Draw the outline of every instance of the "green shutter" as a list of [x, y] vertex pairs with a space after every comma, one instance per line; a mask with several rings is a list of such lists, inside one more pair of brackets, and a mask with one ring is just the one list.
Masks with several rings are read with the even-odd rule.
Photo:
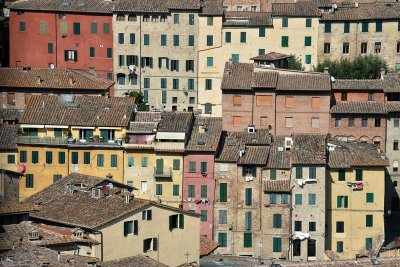
[[246, 32], [241, 32], [240, 35], [240, 42], [242, 43], [246, 43], [247, 36], [246, 38]]
[[362, 22], [362, 32], [367, 32], [369, 31], [368, 27], [369, 29], [369, 23], [367, 22]]
[[306, 18], [306, 27], [308, 28], [312, 27], [312, 19], [310, 18]]
[[227, 247], [227, 233], [218, 233], [218, 242], [221, 248], [222, 247]]
[[247, 248], [251, 248], [252, 246], [252, 233], [244, 233], [244, 237], [243, 235], [244, 241], [244, 247]]
[[[68, 24], [65, 22], [60, 22], [60, 32], [62, 36], [66, 36], [67, 34], [68, 28]], [[75, 23], [74, 25], [74, 30], [75, 28]]]
[[174, 159], [173, 162], [173, 170], [180, 170], [180, 160], [178, 159]]
[[225, 35], [225, 42], [227, 43], [231, 43], [231, 32], [226, 32]]
[[163, 34], [161, 36], [161, 44], [160, 42], [161, 46], [166, 46], [167, 44], [167, 35]]
[[184, 214], [180, 213], [182, 214], [179, 214], [179, 227], [180, 229], [184, 229]]
[[206, 103], [204, 106], [204, 113], [207, 114], [211, 114], [212, 112], [212, 104], [210, 103]]
[[54, 130], [54, 137], [62, 137], [62, 129], [56, 128]]
[[340, 181], [345, 181], [345, 178], [346, 174], [345, 170], [339, 170], [338, 173], [339, 171], [338, 176], [339, 176], [338, 179]]
[[144, 103], [148, 103], [148, 90], [144, 90], [143, 93], [143, 101]]
[[169, 230], [172, 231], [173, 227], [173, 215], [169, 216]]
[[276, 194], [274, 193], [270, 193], [269, 196], [269, 203], [272, 204], [276, 204]]
[[112, 154], [111, 157], [111, 167], [117, 167], [118, 165], [117, 160], [117, 156], [116, 154]]
[[273, 252], [282, 252], [282, 239], [279, 237], [274, 237], [273, 240]]
[[98, 154], [97, 157], [97, 166], [100, 167], [104, 167], [104, 155], [102, 154]]
[[84, 164], [90, 164], [90, 152], [84, 152]]
[[133, 156], [129, 156], [128, 159], [128, 165], [129, 167], [133, 167], [134, 165], [134, 157]]
[[195, 185], [188, 185], [188, 197], [195, 197]]
[[306, 36], [305, 39], [305, 46], [311, 46], [312, 42], [312, 37], [308, 36]]
[[42, 33], [46, 33], [47, 31], [47, 23], [45, 21], [41, 21], [40, 24], [40, 32]]
[[343, 252], [343, 241], [337, 241], [337, 248], [336, 252], [341, 253]]
[[61, 164], [65, 164], [65, 152], [59, 152], [58, 155], [58, 163]]
[[350, 31], [350, 22], [344, 22], [344, 33], [349, 33]]
[[78, 152], [72, 152], [72, 164], [78, 164]]
[[203, 173], [207, 173], [207, 162], [201, 162], [201, 172]]
[[118, 43], [120, 44], [124, 44], [124, 33], [118, 33]]
[[302, 194], [295, 194], [295, 205], [302, 205]]
[[95, 48], [94, 47], [90, 47], [90, 49], [89, 53], [90, 51], [89, 56], [91, 57], [95, 57]]
[[92, 22], [91, 25], [91, 34], [97, 34], [98, 33], [97, 30], [97, 23], [96, 22]]
[[163, 166], [163, 159], [156, 159], [156, 173], [158, 174], [162, 174], [163, 172], [164, 167]]
[[149, 34], [144, 34], [144, 45], [150, 45], [150, 38]]
[[174, 35], [173, 38], [173, 45], [175, 46], [179, 46], [179, 35]]
[[194, 79], [188, 79], [188, 90], [194, 90]]
[[344, 204], [343, 202], [344, 206], [343, 204], [344, 208], [348, 208], [348, 196], [344, 196]]
[[342, 196], [337, 196], [337, 208], [341, 208], [342, 206]]
[[212, 26], [213, 24], [213, 17], [209, 16], [208, 18], [207, 16], [207, 26]]
[[302, 179], [303, 177], [303, 168], [300, 166], [296, 166], [296, 179]]
[[270, 169], [270, 180], [276, 180], [276, 169]]
[[245, 212], [245, 230], [251, 230], [252, 228], [252, 212]]
[[220, 197], [220, 202], [227, 202], [227, 183], [221, 183], [220, 186], [220, 194], [219, 199]]
[[15, 155], [7, 155], [7, 164], [15, 164]]
[[282, 226], [282, 214], [274, 214], [273, 217], [273, 227], [276, 228], [281, 228]]
[[331, 22], [325, 22], [325, 27], [324, 32], [327, 33], [331, 33]]
[[373, 227], [373, 215], [366, 215], [366, 227]]
[[373, 203], [374, 201], [374, 193], [366, 193], [366, 203]]
[[46, 164], [52, 164], [52, 152], [50, 151], [46, 151]]
[[201, 185], [201, 197], [204, 198], [208, 197], [208, 192], [207, 192], [208, 190], [207, 185]]
[[135, 44], [135, 34], [134, 33], [130, 33], [130, 44]]
[[189, 35], [188, 42], [188, 46], [194, 46], [194, 35]]
[[79, 35], [80, 33], [80, 23], [74, 22], [73, 25], [73, 32], [75, 35]]
[[363, 170], [361, 169], [356, 169], [356, 181], [362, 181], [363, 179]]
[[259, 30], [259, 37], [265, 37], [266, 35], [265, 27], [260, 27]]
[[207, 214], [207, 210], [201, 210], [200, 212], [201, 216], [201, 220], [202, 222], [206, 222], [208, 218], [206, 217], [208, 217]]
[[26, 163], [27, 161], [27, 152], [25, 151], [20, 151], [20, 163]]
[[26, 23], [24, 22], [19, 22], [19, 30], [22, 31], [26, 31]]
[[245, 204], [249, 206], [250, 205], [252, 205], [252, 188], [246, 188], [245, 191]]
[[39, 155], [38, 151], [32, 151], [32, 162], [33, 164], [37, 164], [39, 161]]
[[104, 23], [103, 26], [103, 33], [105, 34], [109, 34], [110, 30], [110, 24], [108, 23]]
[[288, 27], [288, 18], [284, 17], [282, 19], [282, 27]]
[[196, 171], [196, 162], [191, 162], [193, 161], [189, 162], [189, 172], [191, 173], [195, 173]]
[[148, 163], [148, 158], [146, 157], [142, 157], [141, 160], [141, 167], [147, 167]]
[[252, 171], [252, 177], [256, 177], [257, 175], [257, 168], [254, 166], [253, 165], [251, 169]]
[[173, 196], [179, 196], [180, 194], [180, 189], [179, 191], [180, 186], [178, 185], [173, 185]]

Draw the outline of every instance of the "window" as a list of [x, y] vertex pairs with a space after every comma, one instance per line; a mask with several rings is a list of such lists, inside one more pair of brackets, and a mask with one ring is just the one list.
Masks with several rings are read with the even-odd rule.
[[394, 151], [398, 151], [399, 149], [399, 141], [398, 140], [394, 140], [393, 145], [393, 149]]
[[207, 35], [207, 46], [213, 46], [213, 35]]
[[371, 238], [366, 238], [365, 241], [366, 239], [366, 244], [365, 246], [367, 251], [371, 251], [372, 250], [372, 246], [373, 242], [372, 244], [373, 239]]
[[243, 117], [239, 116], [233, 116], [233, 126], [241, 126], [242, 122], [241, 124], [241, 118]]
[[361, 54], [366, 54], [367, 52], [367, 44], [368, 43], [364, 42], [362, 43], [361, 44]]
[[221, 224], [227, 224], [227, 210], [219, 210], [219, 216], [218, 223]]
[[373, 203], [374, 201], [374, 193], [366, 193], [366, 203]]
[[173, 79], [173, 88], [171, 88], [175, 90], [179, 89], [179, 79]]
[[189, 14], [188, 19], [188, 24], [190, 25], [194, 25], [194, 14]]
[[335, 127], [338, 127], [336, 128], [341, 127], [341, 118], [340, 117], [336, 117], [335, 120]]
[[285, 117], [285, 127], [293, 127], [293, 117]]
[[95, 57], [95, 48], [94, 47], [90, 47], [89, 52], [89, 56], [91, 57]]
[[205, 103], [204, 108], [204, 113], [207, 114], [212, 114], [212, 104], [210, 103]]
[[212, 67], [214, 65], [213, 62], [213, 57], [207, 57], [207, 67]]
[[225, 35], [225, 43], [231, 43], [231, 32], [226, 32]]
[[194, 79], [188, 79], [188, 85], [187, 83], [188, 89], [189, 90], [194, 90]]
[[46, 33], [47, 31], [47, 22], [45, 21], [41, 21], [40, 24], [40, 32], [42, 33]]
[[156, 195], [162, 195], [163, 194], [162, 190], [163, 192], [162, 184], [156, 184]]
[[316, 240], [310, 239], [308, 239], [307, 244], [307, 251], [308, 255], [306, 256], [311, 257], [315, 257], [316, 255]]
[[346, 174], [345, 170], [342, 169], [338, 171], [338, 181], [345, 181], [345, 178]]
[[251, 230], [252, 228], [252, 212], [245, 212], [245, 230]]
[[331, 33], [331, 22], [325, 22], [324, 32], [327, 33]]
[[252, 188], [245, 188], [245, 205], [249, 206], [252, 205]]
[[305, 63], [307, 64], [311, 64], [311, 55], [305, 55]]
[[171, 60], [171, 66], [170, 70], [173, 71], [179, 71], [179, 60]]
[[19, 156], [20, 154], [19, 159], [20, 157], [20, 163], [26, 163], [27, 161], [27, 152], [25, 151], [20, 151]]
[[237, 11], [243, 11], [243, 7], [241, 6], [237, 6]]
[[117, 73], [117, 84], [120, 85], [125, 85], [125, 78], [126, 78], [125, 74], [123, 74], [119, 73], [118, 75]]
[[[398, 41], [397, 44], [397, 51], [396, 49], [397, 53], [400, 53], [400, 41]], [[396, 68], [396, 70], [399, 70], [400, 68], [397, 67], [398, 65], [397, 63]]]
[[108, 23], [103, 23], [103, 34], [109, 34], [110, 32], [110, 24]]
[[352, 128], [353, 126], [354, 128], [354, 118], [353, 117], [349, 117], [348, 120], [348, 127]]
[[337, 208], [348, 208], [348, 196], [337, 196]]
[[62, 178], [62, 175], [58, 174], [54, 174], [53, 177], [53, 183], [57, 182], [58, 181]]
[[173, 46], [179, 46], [179, 42], [180, 44], [179, 39], [179, 35], [173, 35]]
[[53, 43], [48, 43], [48, 52], [49, 54], [53, 54], [54, 48], [53, 47]]
[[277, 194], [273, 193], [270, 193], [269, 196], [269, 203], [272, 204], [277, 204], [277, 202], [276, 198]]
[[15, 155], [7, 155], [7, 164], [15, 164]]
[[46, 164], [52, 164], [52, 152], [50, 151], [46, 151]]
[[72, 61], [77, 62], [78, 60], [78, 51], [74, 50], [64, 50], [64, 57], [65, 61]]
[[329, 54], [330, 52], [330, 43], [324, 43], [324, 54]]
[[242, 43], [246, 43], [246, 38], [247, 40], [246, 36], [246, 32], [240, 32], [240, 42]]
[[350, 31], [350, 22], [344, 22], [344, 33], [349, 33]]
[[273, 237], [273, 252], [282, 252], [282, 239], [279, 237]]
[[26, 31], [26, 23], [24, 22], [19, 22], [19, 31], [23, 31], [22, 32]]
[[189, 164], [189, 172], [191, 173], [195, 173], [196, 171], [196, 162], [190, 161]]
[[111, 157], [111, 167], [117, 167], [118, 163], [117, 165], [117, 155], [116, 154], [112, 154]]
[[116, 18], [117, 21], [124, 21], [125, 19], [125, 15], [121, 14], [118, 14]]
[[153, 68], [153, 58], [151, 57], [142, 57], [141, 60], [141, 66], [142, 68], [147, 67]]
[[336, 233], [344, 233], [344, 222], [342, 221], [337, 221], [336, 224]]
[[342, 50], [343, 54], [349, 54], [349, 43], [348, 42], [344, 42], [343, 45], [343, 49]]
[[394, 118], [393, 123], [393, 127], [398, 128], [400, 125], [400, 119], [398, 118]]
[[194, 46], [194, 41], [195, 43], [194, 39], [194, 35], [189, 35], [188, 38], [188, 46]]
[[32, 174], [26, 174], [26, 188], [33, 188], [34, 186], [34, 175]]
[[244, 233], [243, 240], [244, 238], [244, 248], [251, 248], [252, 246], [252, 233]]
[[207, 162], [201, 162], [201, 173], [207, 173]]
[[282, 36], [281, 39], [281, 46], [284, 47], [289, 47], [289, 37], [287, 36]]
[[256, 12], [257, 10], [257, 6], [251, 6], [251, 10], [252, 12]]
[[265, 37], [266, 35], [266, 31], [265, 27], [259, 27], [259, 37]]
[[227, 247], [227, 233], [218, 233], [218, 242], [221, 248], [222, 247]]
[[368, 118], [362, 118], [361, 124], [361, 128], [362, 126], [363, 128], [368, 127]]
[[130, 35], [130, 44], [135, 44], [135, 34], [134, 33], [130, 33], [129, 37]]
[[143, 253], [145, 253], [149, 251], [158, 251], [158, 239], [156, 238], [148, 238], [143, 240]]
[[220, 183], [220, 194], [219, 198], [220, 202], [227, 202], [227, 192], [228, 194], [227, 189], [227, 183]]
[[141, 157], [141, 167], [147, 167], [148, 165], [148, 158], [146, 157]]
[[37, 164], [39, 161], [39, 155], [38, 151], [32, 151], [32, 164]]
[[282, 228], [282, 214], [273, 214], [273, 228]]
[[173, 184], [173, 196], [179, 196], [180, 194], [180, 186], [179, 184], [175, 184], [174, 186]]
[[294, 231], [302, 231], [302, 221], [294, 221]]
[[188, 197], [193, 198], [195, 197], [195, 185], [188, 185]]
[[309, 179], [316, 179], [316, 167], [312, 166], [313, 167], [309, 167]]
[[375, 118], [375, 127], [381, 127], [381, 119], [379, 118]]
[[207, 16], [207, 26], [213, 26], [213, 17], [209, 16], [208, 18]]
[[147, 181], [141, 181], [141, 190], [142, 192], [146, 192], [147, 190]]
[[316, 205], [316, 194], [314, 193], [309, 193], [308, 196], [308, 205]]
[[74, 22], [73, 25], [73, 34], [76, 35], [80, 35], [80, 23], [76, 22]]
[[207, 190], [208, 192], [207, 188], [208, 189], [207, 185], [201, 185], [201, 195], [199, 195], [203, 198], [207, 198], [208, 197], [208, 193]]
[[302, 205], [302, 194], [295, 194], [295, 205]]
[[285, 101], [285, 105], [288, 109], [289, 108], [294, 106], [294, 100], [293, 96], [286, 96]]
[[376, 21], [376, 32], [382, 32], [382, 21]]
[[179, 24], [179, 14], [174, 14], [173, 16], [173, 20], [174, 24]]
[[231, 56], [232, 62], [235, 62], [233, 63], [238, 62], [239, 62], [239, 54], [232, 54]]
[[241, 106], [241, 97], [240, 95], [238, 96], [233, 96], [233, 105], [236, 106]]
[[97, 26], [97, 22], [92, 22], [91, 25], [91, 34], [97, 34], [98, 32]]
[[369, 24], [368, 22], [362, 22], [362, 32], [368, 32]]
[[312, 26], [312, 19], [310, 18], [306, 18], [306, 26], [307, 28], [311, 28]]
[[299, 239], [294, 239], [293, 242], [293, 256], [301, 256], [301, 240]]
[[195, 97], [190, 97], [189, 100], [190, 105], [191, 104], [195, 104]]
[[124, 222], [124, 236], [133, 235], [131, 234], [138, 235], [138, 221], [136, 220], [132, 221], [128, 221]]
[[[398, 172], [398, 164], [399, 166], [398, 161], [394, 160], [396, 161], [393, 161], [393, 172]], [[397, 187], [397, 181], [394, 181], [394, 184], [395, 182]]]
[[207, 222], [208, 219], [207, 216], [208, 218], [207, 214], [207, 210], [202, 210], [200, 211], [201, 217], [201, 221], [203, 222]]
[[302, 179], [303, 177], [303, 168], [300, 166], [296, 166], [296, 170], [295, 168], [296, 174], [296, 179]]
[[258, 51], [258, 55], [264, 55], [265, 53], [265, 49], [259, 49]]
[[205, 82], [205, 90], [212, 90], [212, 79], [206, 79]]
[[15, 93], [7, 93], [7, 104], [10, 105], [15, 105]]
[[143, 41], [144, 45], [150, 45], [150, 35], [148, 34], [144, 34], [143, 39], [144, 37]]
[[184, 229], [184, 214], [179, 214], [174, 215], [170, 215], [169, 218], [169, 229], [170, 231], [176, 228]]
[[309, 223], [309, 231], [316, 231], [316, 222], [312, 221], [310, 222]]
[[366, 215], [366, 227], [373, 227], [373, 215]]
[[341, 253], [343, 252], [343, 246], [344, 248], [343, 243], [343, 241], [337, 241], [337, 245], [336, 252]]
[[363, 170], [361, 169], [357, 169], [355, 170], [356, 174], [356, 181], [362, 181], [363, 179]]
[[311, 124], [312, 128], [319, 128], [319, 122], [320, 122], [319, 118], [315, 117], [314, 117], [312, 118], [311, 119]]
[[272, 105], [273, 97], [272, 95], [257, 95], [256, 98], [256, 105], [259, 106], [267, 106]]
[[124, 55], [119, 55], [118, 58], [118, 63], [119, 67], [121, 67], [125, 65], [125, 61], [124, 63], [125, 58]]
[[166, 46], [167, 44], [167, 35], [165, 34], [161, 34], [160, 39], [161, 37], [160, 44], [162, 46]]
[[288, 27], [288, 18], [287, 17], [283, 17], [282, 20], [282, 27]]
[[374, 49], [374, 53], [379, 54], [381, 53], [381, 42], [375, 42]]
[[305, 46], [311, 46], [312, 41], [312, 37], [308, 36], [306, 36], [305, 39]]
[[60, 22], [60, 29], [61, 35], [62, 37], [66, 37], [68, 29], [68, 24], [65, 22]]

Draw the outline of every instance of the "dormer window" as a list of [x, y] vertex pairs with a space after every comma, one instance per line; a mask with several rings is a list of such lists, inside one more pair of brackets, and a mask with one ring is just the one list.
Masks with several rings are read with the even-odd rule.
[[123, 14], [118, 14], [116, 18], [117, 21], [124, 21], [125, 19], [125, 15]]
[[28, 236], [29, 240], [39, 240], [39, 231], [35, 229], [32, 230], [32, 231], [28, 233]]
[[100, 189], [98, 188], [92, 188], [92, 198], [98, 198], [96, 199], [100, 198]]
[[84, 231], [80, 229], [76, 229], [73, 234], [75, 236], [73, 237], [80, 238], [84, 236]]

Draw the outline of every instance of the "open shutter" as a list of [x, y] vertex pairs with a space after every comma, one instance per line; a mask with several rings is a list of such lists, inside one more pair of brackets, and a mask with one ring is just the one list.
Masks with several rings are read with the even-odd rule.
[[67, 61], [68, 61], [68, 51], [66, 50], [64, 50], [64, 60]]
[[157, 238], [153, 238], [153, 251], [157, 251], [158, 249], [158, 239]]
[[141, 57], [141, 62], [140, 62], [141, 64], [141, 68], [144, 68], [145, 64], [144, 65], [145, 61], [144, 63], [144, 57]]
[[152, 210], [147, 210], [147, 220], [152, 220]]
[[348, 208], [348, 196], [345, 196], [344, 199], [344, 208]]
[[242, 176], [245, 177], [246, 175], [246, 167], [244, 164], [242, 167]]
[[342, 206], [341, 196], [337, 196], [337, 208], [341, 208]]
[[75, 53], [74, 61], [77, 62], [78, 62], [78, 51], [74, 51]]
[[150, 67], [153, 68], [153, 59], [154, 58], [150, 57]]
[[184, 229], [184, 214], [179, 214], [179, 227], [180, 229]]
[[142, 220], [146, 220], [146, 211], [144, 211], [146, 210], [142, 211]]
[[134, 232], [133, 230], [134, 235], [138, 235], [138, 221], [136, 220], [134, 220]]
[[127, 236], [128, 234], [129, 229], [128, 228], [128, 222], [124, 222], [124, 236]]
[[173, 215], [169, 216], [169, 230], [172, 231], [173, 227]]
[[143, 253], [146, 253], [147, 251], [147, 241], [145, 238], [143, 241]]
[[169, 59], [166, 59], [166, 68], [169, 69]]
[[252, 168], [252, 176], [255, 177], [256, 177], [256, 168], [254, 165]]
[[159, 68], [161, 68], [161, 66], [162, 62], [161, 64], [162, 58], [159, 57], [158, 60], [159, 64]]

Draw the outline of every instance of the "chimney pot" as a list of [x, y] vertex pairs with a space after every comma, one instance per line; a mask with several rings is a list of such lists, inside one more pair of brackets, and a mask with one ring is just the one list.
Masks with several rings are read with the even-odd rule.
[[41, 80], [42, 81], [40, 76], [38, 74], [37, 79], [37, 84], [41, 84]]
[[386, 75], [386, 70], [383, 68], [381, 68], [380, 71], [380, 78], [383, 79], [384, 79], [385, 73]]
[[73, 85], [75, 81], [74, 81], [72, 77], [69, 77], [69, 84], [72, 85]]
[[324, 73], [329, 74], [329, 67], [324, 67]]

